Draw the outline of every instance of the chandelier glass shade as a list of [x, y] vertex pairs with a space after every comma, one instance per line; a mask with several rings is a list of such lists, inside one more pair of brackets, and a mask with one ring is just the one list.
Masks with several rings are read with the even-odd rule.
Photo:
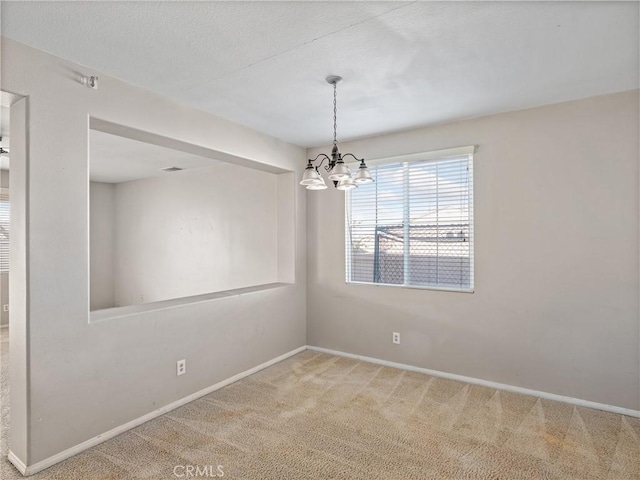
[[339, 160], [333, 167], [329, 172], [329, 177], [328, 175], [329, 180], [336, 181], [340, 181], [346, 179], [351, 178], [351, 174], [350, 169], [346, 166], [342, 160]]
[[337, 183], [336, 188], [339, 190], [344, 190], [342, 191], [350, 190], [357, 187], [356, 183], [352, 177], [348, 177], [343, 179], [342, 179]]
[[324, 183], [321, 176], [316, 169], [312, 166], [307, 166], [303, 174], [302, 180], [299, 184], [308, 186], [315, 185], [322, 183]]
[[[309, 159], [300, 183], [310, 190], [325, 190], [327, 186], [320, 172], [320, 168], [326, 159], [327, 165], [324, 166], [325, 171], [328, 172], [328, 179], [334, 182], [335, 188], [339, 190], [349, 190], [358, 187], [358, 185], [375, 182], [365, 163], [364, 159], [360, 159], [350, 153], [343, 155], [340, 153], [337, 142], [337, 84], [342, 81], [342, 77], [336, 76], [330, 76], [325, 79], [329, 84], [333, 85], [334, 93], [334, 130], [332, 151], [330, 156], [323, 153], [319, 154], [315, 159]], [[353, 159], [360, 162], [357, 173], [353, 176], [349, 167], [345, 164], [343, 159], [348, 156], [353, 157]]]
[[319, 176], [319, 182], [307, 185], [306, 189], [311, 190], [323, 190], [328, 188], [322, 177], [323, 176]]

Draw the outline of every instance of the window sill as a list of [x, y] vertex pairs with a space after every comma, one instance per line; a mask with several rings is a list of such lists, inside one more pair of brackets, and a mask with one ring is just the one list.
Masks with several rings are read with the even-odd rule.
[[266, 284], [198, 295], [160, 301], [143, 304], [97, 310], [89, 312], [89, 323], [94, 323], [162, 310], [212, 301], [223, 298], [237, 296], [294, 285], [293, 283], [272, 283]]
[[458, 289], [450, 287], [423, 286], [417, 285], [408, 285], [390, 284], [378, 283], [360, 282], [356, 282], [346, 281], [345, 283], [348, 285], [371, 286], [376, 287], [388, 287], [408, 289], [427, 290], [440, 291], [447, 292], [460, 293], [473, 294], [475, 289]]

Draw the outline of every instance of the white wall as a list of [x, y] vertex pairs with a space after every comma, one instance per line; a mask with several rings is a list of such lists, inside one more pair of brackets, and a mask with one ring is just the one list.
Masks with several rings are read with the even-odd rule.
[[10, 220], [11, 224], [9, 294], [11, 325], [9, 329], [10, 349], [9, 375], [10, 381], [10, 435], [9, 442], [10, 450], [19, 458], [28, 458], [29, 442], [29, 424], [30, 420], [28, 400], [31, 386], [29, 379], [30, 365], [30, 343], [27, 300], [29, 286], [28, 263], [27, 258], [29, 247], [27, 212], [28, 194], [27, 180], [28, 176], [27, 154], [28, 150], [28, 98], [21, 98], [11, 105], [11, 122], [10, 126], [11, 148], [11, 181]]
[[115, 235], [116, 231], [115, 216], [115, 197], [116, 185], [102, 182], [90, 182], [90, 287], [90, 309], [95, 310], [115, 307], [114, 285]]
[[96, 309], [134, 305], [278, 282], [278, 175], [244, 167], [223, 163], [212, 167], [174, 173], [159, 177], [113, 184], [91, 182], [91, 309]]
[[[291, 228], [296, 242], [287, 251], [295, 255], [295, 282], [281, 287], [97, 322], [89, 322], [89, 219], [88, 144], [89, 116], [248, 159], [247, 163], [270, 165], [300, 174], [305, 165], [304, 150], [195, 109], [189, 108], [102, 74], [2, 38], [2, 89], [28, 96], [28, 166], [16, 166], [14, 155], [16, 137], [12, 133], [12, 199], [28, 197], [24, 218], [17, 227], [23, 255], [27, 277], [15, 279], [28, 285], [28, 298], [11, 284], [12, 314], [11, 343], [11, 451], [28, 466], [197, 391], [300, 346], [306, 343], [305, 201], [304, 190], [297, 188], [294, 194], [295, 222]], [[79, 73], [101, 76], [98, 91], [83, 87], [78, 80]], [[187, 375], [175, 376], [175, 361], [182, 358], [188, 359]], [[17, 317], [14, 301], [24, 304]]]
[[[640, 409], [638, 217], [639, 102], [638, 90], [382, 136], [341, 144], [341, 150], [371, 159], [473, 144], [479, 145], [475, 158], [475, 294], [471, 294], [344, 284], [344, 194], [332, 189], [308, 193], [308, 343], [313, 345], [634, 409]], [[401, 332], [402, 344], [398, 347], [391, 342], [392, 331]], [[315, 149], [307, 153], [312, 158], [322, 149]]]
[[162, 177], [121, 183], [116, 186], [116, 231], [115, 298], [116, 306], [132, 305], [269, 283], [278, 282], [277, 261], [277, 175], [234, 165], [221, 164], [213, 167], [175, 173]]
[[[9, 312], [5, 312], [2, 306], [9, 303], [9, 291], [8, 287], [9, 281], [9, 275], [6, 273], [0, 273], [0, 325], [8, 325], [9, 321]], [[0, 187], [3, 188], [9, 189], [10, 174], [9, 170], [0, 170]]]

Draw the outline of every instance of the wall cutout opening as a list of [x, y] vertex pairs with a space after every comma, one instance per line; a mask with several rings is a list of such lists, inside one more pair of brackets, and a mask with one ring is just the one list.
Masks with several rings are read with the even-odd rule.
[[126, 135], [115, 134], [112, 128], [95, 129], [108, 124], [92, 119], [89, 139], [90, 311], [142, 305], [249, 287], [291, 281], [293, 266], [286, 252], [293, 251], [293, 209], [287, 206], [293, 201], [293, 174], [267, 166], [251, 168], [246, 161], [242, 166], [228, 162], [228, 154], [222, 161], [214, 158], [216, 152], [208, 151], [206, 156], [190, 152], [177, 141], [178, 149], [168, 147], [169, 138], [153, 143], [152, 135], [146, 134], [144, 141], [136, 139], [135, 131], [129, 129]]

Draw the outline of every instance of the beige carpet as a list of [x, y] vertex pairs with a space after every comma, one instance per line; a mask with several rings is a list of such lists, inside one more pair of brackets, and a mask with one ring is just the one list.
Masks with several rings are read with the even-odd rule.
[[[506, 479], [640, 479], [640, 420], [632, 418], [370, 364], [307, 351], [145, 424], [31, 477], [41, 479], [170, 479], [187, 472], [182, 466], [193, 465], [214, 473], [221, 464], [225, 479]], [[0, 477], [5, 480], [21, 477], [7, 461], [7, 419], [6, 394], [7, 334], [2, 330], [2, 458]]]

